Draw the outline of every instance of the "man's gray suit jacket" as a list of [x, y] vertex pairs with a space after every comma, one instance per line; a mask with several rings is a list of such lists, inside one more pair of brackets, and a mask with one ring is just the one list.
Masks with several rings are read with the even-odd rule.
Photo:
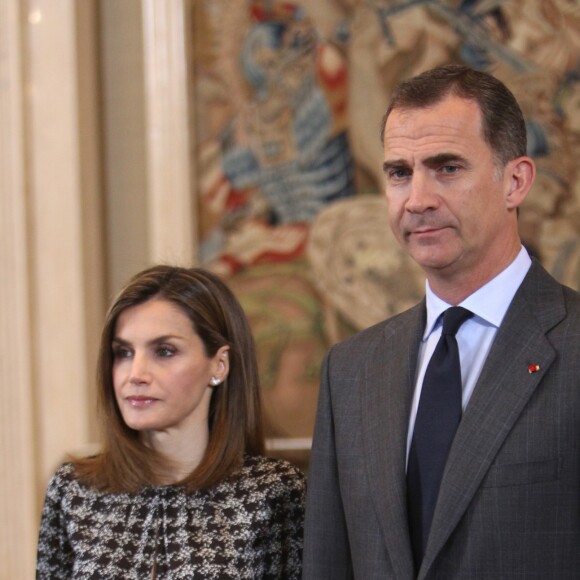
[[558, 283], [535, 261], [513, 300], [497, 334], [451, 448], [421, 569], [414, 572], [407, 521], [405, 461], [407, 431], [419, 346], [425, 323], [425, 303], [420, 304], [333, 347], [324, 360], [310, 468], [304, 546], [304, 580], [443, 579], [536, 580], [580, 578], [580, 295]]

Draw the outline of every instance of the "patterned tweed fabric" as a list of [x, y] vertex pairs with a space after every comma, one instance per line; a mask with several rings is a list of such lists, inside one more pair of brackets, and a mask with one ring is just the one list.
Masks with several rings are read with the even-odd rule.
[[305, 483], [304, 475], [287, 461], [262, 457], [247, 457], [239, 474], [207, 490], [188, 493], [176, 486], [147, 487], [137, 494], [106, 494], [87, 488], [75, 480], [72, 465], [68, 463], [61, 466], [50, 481], [42, 514], [38, 549], [37, 580], [150, 579], [300, 579]]

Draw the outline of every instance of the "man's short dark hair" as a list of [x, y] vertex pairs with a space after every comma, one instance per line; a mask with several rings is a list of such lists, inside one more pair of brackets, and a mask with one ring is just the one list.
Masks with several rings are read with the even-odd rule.
[[520, 106], [511, 91], [500, 81], [488, 73], [477, 71], [465, 66], [457, 65], [446, 65], [426, 71], [398, 85], [393, 92], [390, 104], [382, 120], [381, 141], [384, 142], [385, 125], [390, 114], [395, 109], [405, 109], [426, 108], [437, 104], [448, 96], [453, 95], [476, 102], [481, 110], [483, 136], [501, 167], [511, 160], [527, 154], [527, 141], [525, 121]]

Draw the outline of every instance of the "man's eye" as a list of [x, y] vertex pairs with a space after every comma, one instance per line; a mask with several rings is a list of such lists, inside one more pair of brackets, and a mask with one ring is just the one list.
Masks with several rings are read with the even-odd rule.
[[389, 177], [393, 179], [402, 179], [408, 176], [410, 172], [406, 169], [393, 169], [393, 170], [389, 172]]
[[445, 173], [450, 174], [457, 172], [459, 169], [459, 167], [455, 165], [446, 165], [442, 167], [442, 171]]

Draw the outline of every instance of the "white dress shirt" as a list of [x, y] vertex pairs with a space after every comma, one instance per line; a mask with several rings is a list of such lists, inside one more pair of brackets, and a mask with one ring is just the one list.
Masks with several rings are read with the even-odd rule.
[[[498, 275], [458, 305], [472, 311], [475, 315], [463, 323], [456, 334], [460, 358], [463, 390], [462, 405], [465, 411], [498, 329], [515, 294], [531, 266], [531, 260], [526, 250], [522, 247], [514, 261]], [[426, 289], [427, 323], [419, 350], [417, 371], [409, 425], [407, 444], [407, 458], [409, 452], [425, 371], [442, 331], [442, 313], [451, 306], [434, 294], [427, 280]]]

